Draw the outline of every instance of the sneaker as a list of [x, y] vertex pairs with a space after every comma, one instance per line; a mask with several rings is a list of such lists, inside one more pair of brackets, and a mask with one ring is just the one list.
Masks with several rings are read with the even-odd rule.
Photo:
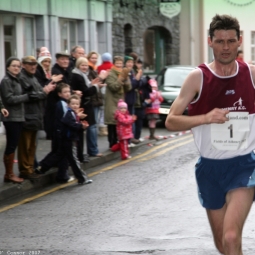
[[133, 143], [131, 143], [127, 145], [129, 146], [127, 147], [133, 147], [137, 146]]
[[139, 141], [142, 142], [146, 139], [143, 138], [139, 138]]
[[131, 143], [135, 144], [139, 144], [141, 142], [137, 139], [132, 138], [131, 141]]
[[72, 176], [70, 176], [70, 177], [67, 181], [68, 183], [74, 181], [76, 179]]
[[93, 182], [93, 180], [89, 179], [85, 180], [81, 180], [83, 181], [79, 180], [78, 181], [78, 185], [84, 185], [89, 184]]
[[122, 160], [126, 160], [132, 158], [132, 156], [127, 156], [126, 158], [122, 158]]
[[72, 176], [70, 176], [69, 179], [61, 179], [57, 178], [55, 179], [57, 183], [62, 184], [68, 183], [73, 181], [76, 179]]
[[36, 174], [46, 174], [44, 173], [46, 172], [42, 171], [42, 167], [40, 166], [39, 166], [34, 169], [34, 170]]

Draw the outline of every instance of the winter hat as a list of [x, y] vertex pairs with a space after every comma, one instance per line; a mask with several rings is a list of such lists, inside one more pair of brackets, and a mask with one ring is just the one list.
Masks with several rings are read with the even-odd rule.
[[51, 55], [49, 51], [42, 51], [44, 52], [40, 52], [38, 59], [38, 63], [40, 63], [40, 64], [46, 59], [50, 59], [51, 60], [52, 59]]
[[155, 79], [151, 79], [147, 82], [151, 85], [151, 87], [157, 88], [158, 87], [157, 82]]
[[16, 57], [11, 57], [7, 59], [6, 64], [6, 69], [11, 65], [12, 61], [18, 61], [21, 62], [19, 61], [21, 60]]
[[111, 62], [112, 60], [112, 55], [109, 53], [107, 52], [101, 55], [103, 56], [101, 57], [103, 62]]
[[125, 56], [124, 59], [124, 63], [125, 65], [127, 61], [132, 60], [133, 61], [134, 60], [133, 57], [127, 56]]
[[121, 98], [118, 102], [118, 108], [127, 108], [127, 105]]

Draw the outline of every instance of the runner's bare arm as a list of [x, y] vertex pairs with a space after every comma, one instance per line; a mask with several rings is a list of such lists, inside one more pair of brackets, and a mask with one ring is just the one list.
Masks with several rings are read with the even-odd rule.
[[194, 98], [197, 93], [199, 93], [202, 79], [202, 75], [200, 69], [196, 69], [191, 72], [184, 82], [179, 95], [175, 100], [171, 107], [165, 123], [167, 129], [171, 131], [177, 131], [188, 130], [194, 127], [205, 124], [216, 123], [223, 123], [229, 119], [225, 116], [229, 111], [216, 108], [206, 114], [194, 116], [186, 116], [182, 114], [188, 105]]

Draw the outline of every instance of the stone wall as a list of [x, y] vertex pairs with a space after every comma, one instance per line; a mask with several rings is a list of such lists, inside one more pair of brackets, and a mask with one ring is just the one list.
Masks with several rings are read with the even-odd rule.
[[[166, 51], [166, 64], [179, 64], [180, 49], [179, 26], [179, 15], [171, 19], [163, 16], [159, 11], [159, 5], [157, 0], [113, 0], [113, 14], [112, 33], [112, 37], [113, 55], [123, 55], [125, 52], [125, 43], [128, 47], [131, 46], [132, 50], [137, 53], [143, 59], [144, 52], [143, 41], [143, 37], [144, 33], [148, 28], [153, 27], [162, 27], [169, 31], [171, 37], [167, 40]], [[125, 37], [125, 32], [126, 30], [126, 40]], [[138, 6], [140, 8], [135, 8]]]

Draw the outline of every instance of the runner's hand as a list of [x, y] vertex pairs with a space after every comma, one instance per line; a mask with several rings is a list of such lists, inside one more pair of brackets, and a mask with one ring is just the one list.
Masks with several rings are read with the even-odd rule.
[[205, 124], [218, 123], [226, 123], [224, 122], [228, 121], [228, 117], [225, 116], [229, 113], [229, 110], [225, 110], [217, 108], [214, 109], [206, 114], [205, 115]]

